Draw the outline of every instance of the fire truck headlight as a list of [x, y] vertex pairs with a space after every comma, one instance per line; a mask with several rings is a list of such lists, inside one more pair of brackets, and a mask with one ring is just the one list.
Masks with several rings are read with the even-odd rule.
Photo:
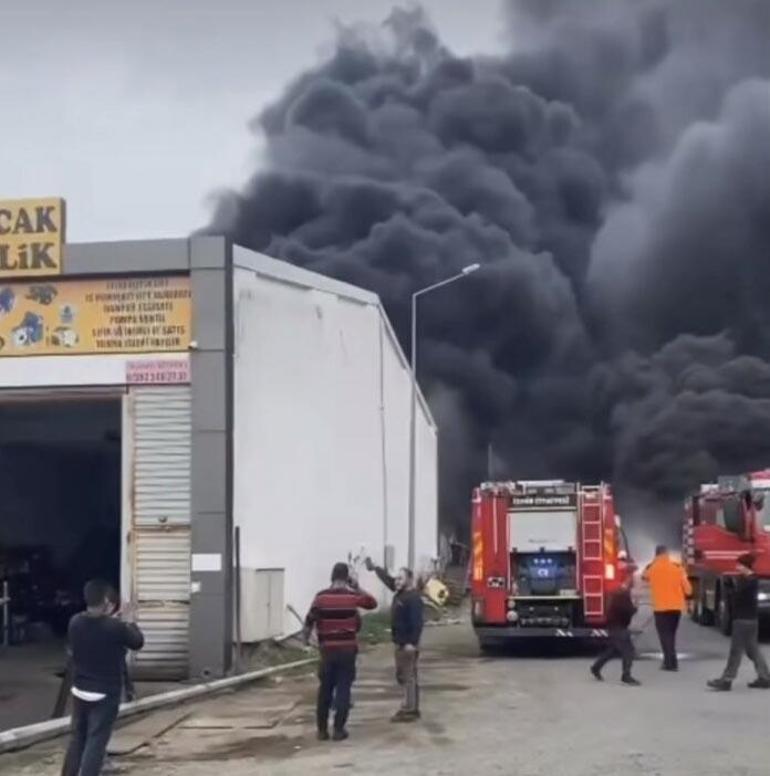
[[770, 592], [766, 591], [761, 591], [758, 593], [757, 600], [763, 602], [770, 601]]
[[615, 568], [614, 564], [608, 563], [605, 566], [605, 579], [609, 581], [614, 581], [615, 577]]
[[513, 623], [517, 622], [519, 618], [518, 613], [514, 610], [509, 610], [506, 615], [507, 621]]

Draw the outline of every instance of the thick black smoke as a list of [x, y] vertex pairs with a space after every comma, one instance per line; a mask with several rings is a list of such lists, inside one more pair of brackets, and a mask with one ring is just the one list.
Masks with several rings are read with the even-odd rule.
[[667, 499], [722, 471], [770, 464], [770, 5], [758, 0], [521, 0], [507, 5], [512, 51], [507, 57], [459, 58], [443, 47], [420, 10], [397, 10], [382, 30], [344, 30], [332, 58], [298, 78], [255, 124], [266, 139], [266, 161], [242, 192], [221, 196], [209, 231], [229, 234], [236, 242], [379, 292], [403, 342], [407, 342], [409, 293], [479, 260], [484, 270], [422, 301], [419, 375], [443, 424], [444, 506], [463, 512], [469, 485], [485, 473], [489, 443], [504, 477], [609, 478], [633, 491]]

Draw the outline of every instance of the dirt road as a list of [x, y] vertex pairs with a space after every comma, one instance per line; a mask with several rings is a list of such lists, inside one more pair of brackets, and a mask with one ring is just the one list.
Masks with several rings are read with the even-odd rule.
[[[620, 685], [618, 664], [606, 668], [607, 681], [599, 685], [588, 673], [589, 657], [582, 655], [480, 657], [467, 625], [430, 629], [423, 654], [423, 721], [413, 726], [394, 726], [387, 721], [399, 697], [393, 687], [389, 650], [381, 647], [362, 658], [350, 728], [351, 740], [341, 744], [315, 742], [312, 713], [315, 679], [307, 674], [221, 696], [184, 709], [190, 715], [141, 750], [117, 760], [126, 776], [242, 776], [260, 774], [275, 776], [346, 773], [415, 775], [498, 774], [525, 776], [725, 776], [765, 776], [768, 772], [768, 731], [770, 692], [749, 691], [744, 684], [752, 677], [747, 664], [732, 694], [713, 694], [705, 689], [705, 680], [718, 674], [728, 645], [722, 635], [685, 623], [679, 650], [685, 654], [679, 675], [658, 671], [657, 649], [651, 629], [637, 640], [642, 656], [635, 671], [645, 685], [637, 689]], [[55, 776], [59, 769], [61, 741], [21, 753], [0, 757], [1, 776]]]

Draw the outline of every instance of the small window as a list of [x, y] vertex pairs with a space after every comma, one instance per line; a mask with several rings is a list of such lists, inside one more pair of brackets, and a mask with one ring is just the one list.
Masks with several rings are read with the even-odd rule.
[[730, 532], [738, 534], [742, 533], [743, 517], [742, 503], [740, 497], [730, 497], [725, 501], [723, 509], [723, 518], [725, 528]]
[[[720, 510], [719, 504], [715, 499], [711, 498], [712, 499], [702, 499], [699, 504], [699, 515], [698, 524], [705, 525], [713, 525], [718, 523], [718, 513]], [[724, 525], [723, 521], [718, 524]]]

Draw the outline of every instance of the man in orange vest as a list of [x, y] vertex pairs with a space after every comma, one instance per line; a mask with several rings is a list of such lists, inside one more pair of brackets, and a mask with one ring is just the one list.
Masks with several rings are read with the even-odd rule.
[[650, 585], [656, 628], [660, 641], [663, 654], [662, 670], [678, 671], [678, 664], [676, 645], [676, 636], [682, 612], [686, 609], [686, 598], [692, 594], [692, 589], [682, 566], [671, 559], [666, 546], [661, 545], [656, 548], [656, 559], [646, 567], [643, 577]]

